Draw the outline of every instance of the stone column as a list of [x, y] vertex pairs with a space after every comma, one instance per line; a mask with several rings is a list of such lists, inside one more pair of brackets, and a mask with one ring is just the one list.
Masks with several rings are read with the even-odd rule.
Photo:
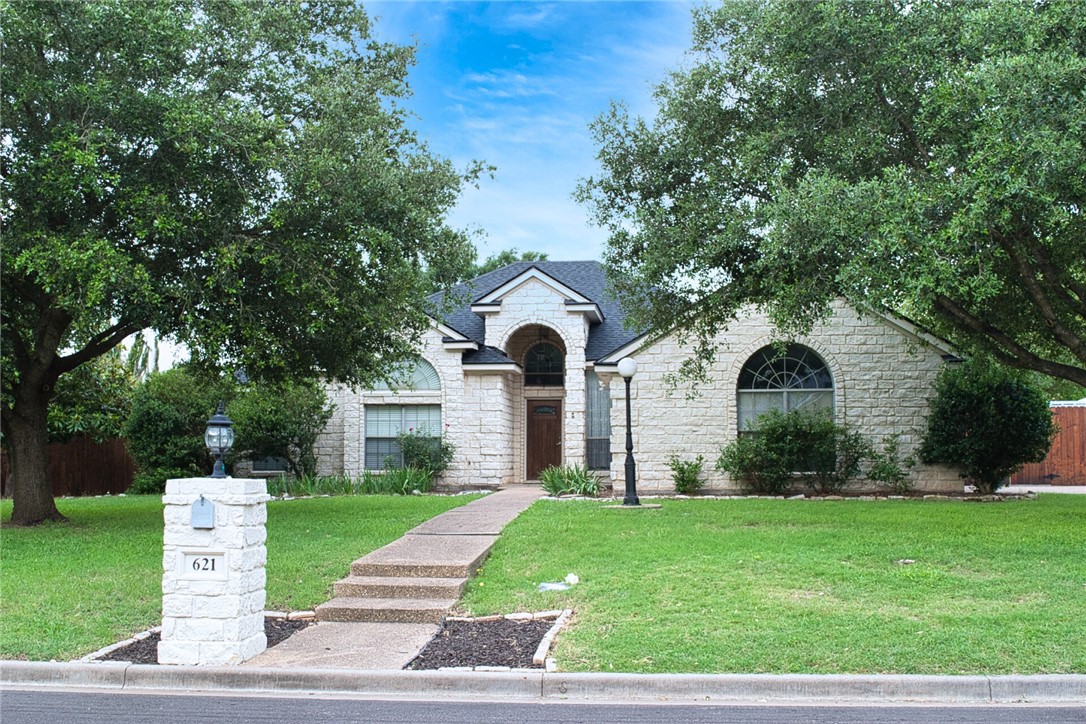
[[265, 650], [264, 618], [266, 570], [266, 481], [261, 479], [227, 478], [169, 479], [164, 497], [163, 622], [158, 654], [159, 664], [206, 665], [239, 664]]

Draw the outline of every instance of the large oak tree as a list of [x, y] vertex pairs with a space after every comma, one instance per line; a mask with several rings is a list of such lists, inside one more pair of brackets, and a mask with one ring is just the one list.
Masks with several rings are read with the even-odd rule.
[[253, 376], [325, 375], [350, 383], [372, 380], [408, 355], [428, 320], [419, 302], [426, 289], [426, 273], [471, 253], [469, 239], [446, 226], [445, 214], [479, 166], [460, 170], [431, 152], [409, 128], [406, 76], [413, 49], [374, 42], [362, 7], [346, 2], [232, 2], [227, 0], [0, 2], [2, 49], [0, 161], [3, 180], [2, 233], [3, 441], [11, 457], [15, 524], [59, 518], [46, 470], [47, 410], [58, 380], [145, 327], [189, 346], [197, 363], [244, 368]]
[[708, 340], [746, 305], [762, 305], [785, 334], [805, 331], [841, 297], [860, 310], [901, 314], [969, 351], [986, 351], [1004, 363], [1086, 385], [1086, 13], [1080, 0], [941, 2], [862, 0], [854, 2], [730, 2], [695, 13], [695, 45], [686, 66], [657, 88], [658, 114], [651, 122], [631, 117], [618, 105], [594, 124], [603, 172], [580, 185], [579, 196], [611, 233], [607, 255], [616, 289], [630, 299], [640, 326], [694, 333], [704, 357], [713, 354]]

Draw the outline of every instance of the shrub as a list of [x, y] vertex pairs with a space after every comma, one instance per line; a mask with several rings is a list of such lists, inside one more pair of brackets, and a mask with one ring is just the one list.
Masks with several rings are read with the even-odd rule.
[[567, 466], [551, 466], [540, 472], [540, 482], [543, 489], [553, 496], [567, 494], [596, 497], [599, 493], [599, 483], [597, 477], [584, 465], [569, 465]]
[[1028, 462], [1041, 462], [1047, 454], [1056, 428], [1045, 395], [1028, 376], [985, 361], [973, 360], [944, 370], [937, 383], [925, 434], [920, 449], [921, 460], [926, 463], [956, 464], [963, 467], [965, 476], [981, 493], [990, 494], [999, 488], [1005, 479]]
[[676, 455], [672, 455], [668, 460], [668, 465], [672, 471], [676, 492], [683, 495], [690, 495], [696, 493], [702, 484], [701, 476], [703, 471], [704, 458], [701, 454], [691, 461], [682, 460]]
[[792, 456], [778, 445], [757, 434], [744, 434], [724, 447], [716, 464], [716, 469], [727, 472], [748, 492], [764, 495], [780, 495], [791, 487], [793, 480], [793, 467], [789, 461]]
[[442, 437], [435, 436], [425, 428], [410, 429], [397, 435], [397, 439], [402, 455], [402, 467], [430, 471], [431, 477], [441, 474], [446, 470], [451, 462], [455, 452], [455, 446]]
[[316, 472], [316, 460], [314, 449], [318, 436], [332, 415], [333, 406], [329, 405], [323, 386], [315, 380], [274, 384], [253, 384], [242, 389], [226, 410], [234, 425], [236, 439], [231, 458], [259, 459], [268, 457], [285, 459], [290, 470], [296, 477], [314, 476]]
[[817, 492], [822, 494], [838, 492], [859, 473], [863, 461], [870, 455], [871, 446], [863, 436], [844, 425], [837, 424], [823, 411], [793, 411], [788, 413], [772, 410], [757, 419], [749, 432], [723, 448], [716, 469], [727, 471], [747, 489], [758, 494], [779, 495], [789, 489], [797, 476]]
[[202, 474], [193, 469], [167, 468], [149, 468], [151, 469], [140, 470], [134, 475], [132, 483], [126, 492], [130, 494], [161, 494], [165, 492], [165, 485], [167, 480], [171, 479], [195, 477]]
[[821, 495], [839, 493], [851, 480], [859, 475], [863, 462], [872, 456], [873, 447], [863, 435], [845, 425], [837, 424], [825, 414], [799, 414], [803, 438], [810, 447], [809, 464], [803, 471], [805, 484]]
[[182, 366], [160, 373], [153, 374], [134, 393], [131, 410], [123, 428], [129, 449], [139, 472], [148, 476], [157, 476], [156, 470], [187, 471], [186, 475], [205, 475], [211, 473], [211, 461], [203, 441], [206, 423], [215, 410], [218, 400], [225, 396], [226, 386], [200, 378], [186, 367]]
[[902, 460], [899, 453], [900, 441], [898, 434], [884, 438], [882, 450], [873, 450], [871, 456], [871, 463], [866, 476], [870, 481], [880, 485], [899, 495], [906, 495], [912, 492], [913, 484], [908, 471], [915, 465], [915, 459], [910, 456]]

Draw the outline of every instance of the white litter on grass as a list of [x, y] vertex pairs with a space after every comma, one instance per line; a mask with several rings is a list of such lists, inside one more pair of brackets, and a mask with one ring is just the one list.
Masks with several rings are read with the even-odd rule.
[[565, 578], [563, 582], [547, 582], [539, 584], [537, 589], [539, 592], [552, 591], [560, 591], [567, 590], [572, 586], [577, 584], [581, 581], [575, 573], [569, 573]]

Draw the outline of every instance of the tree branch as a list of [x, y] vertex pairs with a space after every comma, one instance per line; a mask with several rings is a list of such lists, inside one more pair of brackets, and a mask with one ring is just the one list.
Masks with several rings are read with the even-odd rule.
[[1000, 361], [1018, 368], [1042, 372], [1051, 376], [1069, 380], [1086, 387], [1086, 369], [1080, 368], [1041, 358], [1015, 341], [993, 325], [973, 315], [955, 301], [944, 295], [937, 295], [933, 301], [936, 309], [950, 317], [957, 325], [987, 340], [990, 347]]
[[143, 329], [145, 325], [128, 321], [121, 321], [94, 336], [82, 349], [70, 355], [56, 359], [52, 366], [50, 371], [58, 376], [74, 369], [80, 365], [103, 354], [114, 347], [130, 335]]
[[[14, 324], [10, 324], [10, 333], [5, 335], [5, 340], [13, 349], [13, 353], [16, 363], [17, 368], [21, 368], [30, 361], [30, 354], [23, 339], [21, 334], [17, 331]], [[9, 325], [8, 319], [10, 315], [5, 315], [0, 310], [0, 328]]]
[[886, 96], [885, 91], [881, 82], [875, 82], [875, 94], [878, 101], [891, 116], [906, 137], [920, 155], [921, 163], [916, 167], [922, 170], [926, 168], [931, 156], [930, 152], [921, 140], [911, 125], [905, 118], [890, 102]]
[[1014, 242], [998, 230], [993, 230], [992, 235], [1014, 262], [1026, 293], [1036, 306], [1044, 322], [1058, 340], [1072, 352], [1077, 359], [1086, 362], [1086, 341], [1064, 325], [1038, 280], [1029, 262]]
[[1059, 296], [1073, 309], [1078, 310], [1078, 316], [1082, 317], [1086, 309], [1086, 286], [1081, 284], [1054, 264], [1048, 250], [1037, 239], [1035, 235], [1027, 231], [1017, 236], [1027, 245], [1034, 256], [1037, 265], [1046, 279], [1057, 281], [1052, 288], [1056, 290]]

